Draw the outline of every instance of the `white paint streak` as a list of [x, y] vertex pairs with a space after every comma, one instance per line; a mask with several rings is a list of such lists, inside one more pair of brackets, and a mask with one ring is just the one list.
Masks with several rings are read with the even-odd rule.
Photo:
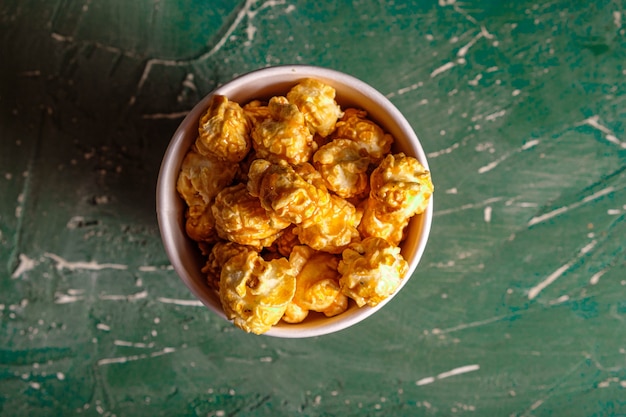
[[433, 78], [439, 75], [444, 72], [448, 71], [449, 70], [455, 66], [455, 62], [447, 62], [447, 63], [437, 68], [431, 72], [430, 77]]
[[154, 343], [147, 343], [149, 344], [138, 342], [133, 342], [122, 340], [116, 340], [112, 343], [116, 346], [130, 347], [139, 348], [150, 348], [154, 347]]
[[622, 142], [621, 140], [616, 137], [615, 133], [605, 126], [599, 122], [599, 116], [596, 115], [591, 117], [584, 120], [581, 124], [586, 124], [590, 126], [599, 131], [605, 135], [605, 139], [611, 143], [618, 145], [622, 148], [626, 148], [626, 142]]
[[468, 365], [452, 369], [452, 370], [444, 372], [439, 374], [435, 377], [432, 376], [421, 379], [415, 382], [417, 386], [421, 386], [433, 383], [437, 380], [439, 380], [467, 373], [476, 371], [480, 369], [480, 366], [477, 364], [471, 364], [473, 365]]
[[22, 274], [31, 270], [37, 265], [37, 262], [24, 254], [19, 254], [19, 261], [20, 261], [18, 266], [11, 276], [11, 278], [15, 279], [21, 276]]
[[416, 382], [416, 385], [419, 386], [430, 384], [436, 381], [434, 377], [427, 377], [421, 379]]
[[594, 274], [593, 275], [589, 280], [589, 284], [594, 285], [596, 285], [599, 281], [600, 283], [600, 278], [602, 278], [602, 275], [606, 274], [606, 269], [601, 270], [603, 271], [599, 271]]
[[159, 269], [157, 267], [153, 266], [141, 266], [137, 269], [142, 272], [155, 272]]
[[81, 295], [76, 295], [66, 294], [56, 293], [54, 302], [57, 304], [66, 304], [71, 303], [82, 300], [85, 298]]
[[55, 41], [62, 42], [72, 42], [73, 40], [74, 39], [70, 36], [67, 36], [59, 34], [60, 33], [53, 32], [52, 34], [51, 32], [51, 36]]
[[126, 295], [99, 295], [99, 299], [103, 300], [116, 301], [133, 301], [147, 298], [148, 294], [147, 290], [145, 290], [134, 294]]
[[486, 116], [485, 115], [485, 120], [488, 121], [492, 121], [496, 119], [505, 115], [506, 114], [506, 110], [503, 109], [503, 110], [498, 111], [493, 113]]
[[444, 215], [456, 212], [485, 206], [495, 202], [501, 201], [504, 198], [500, 197], [495, 197], [484, 200], [483, 202], [475, 203], [469, 203], [456, 208], [449, 209], [437, 211], [433, 214], [437, 215]]
[[536, 146], [540, 143], [540, 140], [532, 140], [527, 142], [519, 149], [522, 150], [526, 150], [532, 148]]
[[480, 83], [479, 82], [483, 77], [483, 75], [479, 73], [479, 74], [476, 75], [475, 78], [469, 81], [468, 82], [469, 85], [476, 86]]
[[480, 366], [476, 364], [472, 364], [474, 365], [469, 365], [456, 368], [446, 372], [437, 375], [437, 379], [442, 379], [450, 377], [479, 370]]
[[570, 300], [570, 299], [569, 295], [562, 295], [556, 299], [549, 302], [550, 305], [554, 305], [561, 304]]
[[527, 142], [519, 148], [511, 152], [506, 153], [500, 157], [493, 161], [483, 166], [478, 169], [478, 173], [481, 174], [488, 172], [495, 168], [501, 163], [513, 155], [532, 148], [538, 145], [541, 142], [538, 140], [532, 140]]
[[582, 248], [580, 250], [576, 257], [563, 265], [556, 270], [540, 283], [530, 289], [527, 297], [531, 300], [535, 298], [546, 288], [553, 283], [559, 278], [579, 260], [583, 256], [589, 252], [594, 248], [598, 241], [594, 240]]
[[469, 50], [478, 40], [484, 36], [488, 38], [492, 37], [492, 35], [488, 33], [484, 27], [481, 27], [481, 31], [476, 35], [466, 44], [458, 50], [456, 55], [460, 58], [464, 58], [467, 54]]
[[[266, 8], [285, 4], [285, 1], [269, 0], [253, 11], [252, 8], [257, 2], [257, 0], [246, 0], [245, 4], [238, 12], [234, 20], [227, 29], [224, 34], [210, 50], [198, 57], [188, 60], [177, 60], [151, 59], [147, 61], [137, 86], [137, 92], [142, 89], [149, 76], [152, 69], [155, 65], [170, 66], [185, 66], [192, 62], [201, 62], [206, 60], [219, 51], [229, 40], [233, 39], [232, 34], [239, 26], [244, 18], [248, 17], [248, 24], [245, 30], [247, 36], [247, 40], [243, 45], [249, 46], [256, 32], [256, 28], [250, 23], [254, 19], [259, 11]], [[129, 103], [132, 107], [136, 100], [136, 94], [130, 97]], [[290, 5], [284, 10], [289, 13], [295, 8]]]
[[438, 151], [429, 153], [428, 156], [430, 158], [434, 158], [445, 154], [449, 154], [460, 146], [460, 142], [456, 142], [458, 143], [455, 143], [449, 147]]
[[537, 401], [531, 405], [530, 409], [531, 411], [535, 410], [540, 407], [543, 403], [545, 401], [541, 400], [539, 400]]
[[182, 84], [182, 86], [187, 88], [193, 91], [197, 91], [197, 88], [194, 82], [194, 78], [195, 78], [193, 73], [188, 73], [185, 79]]
[[178, 299], [159, 297], [157, 301], [168, 304], [174, 304], [182, 306], [188, 306], [201, 307], [205, 305], [202, 302], [198, 300]]
[[615, 191], [614, 187], [610, 186], [584, 198], [580, 202], [574, 203], [568, 206], [564, 206], [539, 216], [536, 216], [531, 219], [528, 224], [529, 227], [534, 225], [545, 221], [549, 219], [557, 216], [571, 209], [577, 208], [586, 203], [590, 202], [599, 198], [614, 191]]
[[490, 223], [491, 222], [492, 214], [492, 207], [490, 206], [486, 206], [484, 209], [484, 220], [486, 223]]
[[122, 270], [129, 269], [127, 265], [108, 263], [99, 264], [95, 261], [85, 262], [84, 261], [72, 262], [66, 260], [57, 255], [50, 253], [46, 253], [43, 255], [53, 260], [57, 263], [56, 268], [58, 270], [68, 269], [71, 270], [94, 270], [113, 269]]
[[113, 364], [121, 364], [134, 361], [139, 360], [156, 357], [175, 352], [177, 350], [172, 347], [167, 347], [162, 350], [154, 352], [147, 354], [135, 355], [119, 357], [101, 359], [97, 361], [97, 365], [101, 366]]

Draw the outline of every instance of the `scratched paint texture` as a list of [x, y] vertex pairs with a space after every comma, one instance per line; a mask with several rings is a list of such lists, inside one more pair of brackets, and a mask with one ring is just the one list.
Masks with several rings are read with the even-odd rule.
[[[570, 2], [565, 0], [500, 2], [472, 0], [312, 2], [284, 0], [213, 1], [127, 0], [90, 1], [2, 0], [0, 8], [0, 414], [8, 416], [56, 415], [339, 416], [376, 415], [586, 416], [626, 415], [626, 110], [626, 4], [621, 1]], [[161, 245], [155, 218], [154, 189], [161, 155], [181, 118], [207, 92], [236, 75], [262, 66], [293, 63], [315, 64], [349, 72], [378, 88], [403, 111], [426, 147], [437, 189], [432, 237], [420, 267], [402, 293], [370, 320], [337, 334], [305, 340], [285, 340], [247, 335], [200, 307], [172, 270]]]

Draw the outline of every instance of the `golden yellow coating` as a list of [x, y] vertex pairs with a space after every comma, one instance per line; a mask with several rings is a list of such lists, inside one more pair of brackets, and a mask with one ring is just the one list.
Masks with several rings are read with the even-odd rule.
[[192, 149], [186, 155], [183, 161], [177, 182], [177, 191], [183, 198], [188, 206], [200, 205], [204, 206], [209, 205], [215, 196], [224, 188], [232, 182], [238, 167], [236, 163], [221, 161], [202, 155]]
[[349, 139], [336, 139], [331, 142], [321, 147], [313, 156], [313, 163], [325, 181], [327, 188], [343, 198], [350, 198], [366, 195], [369, 190], [369, 179], [368, 168], [371, 161], [369, 156], [358, 143]]
[[316, 250], [332, 253], [339, 253], [349, 244], [359, 238], [359, 233], [356, 227], [360, 219], [354, 206], [346, 200], [331, 194], [328, 204], [321, 205], [315, 216], [308, 220], [298, 225], [295, 230], [301, 243], [307, 245]]
[[199, 153], [220, 160], [238, 162], [245, 158], [251, 147], [249, 135], [250, 124], [239, 104], [229, 100], [223, 95], [214, 95], [211, 99], [208, 109], [201, 118], [199, 124], [199, 136], [195, 143]]
[[221, 272], [223, 265], [231, 258], [242, 253], [247, 253], [254, 250], [251, 247], [237, 244], [233, 242], [220, 240], [213, 245], [208, 255], [206, 263], [201, 272], [207, 275], [207, 281], [214, 289], [219, 290], [219, 284]]
[[366, 305], [375, 306], [386, 298], [393, 294], [399, 287], [404, 276], [408, 269], [408, 265], [400, 253], [400, 248], [391, 244], [384, 239], [375, 237], [369, 237], [358, 243], [353, 243], [342, 252], [342, 259], [339, 263], [338, 270], [341, 276], [339, 280], [342, 292], [356, 302], [359, 307]]
[[414, 157], [407, 156], [403, 153], [387, 155], [377, 168], [371, 173], [370, 184], [371, 188], [370, 197], [380, 203], [381, 210], [388, 211], [400, 211], [408, 217], [421, 213], [426, 209], [434, 189], [429, 171]]
[[259, 199], [250, 195], [242, 183], [231, 187], [227, 187], [218, 194], [212, 207], [212, 211], [215, 218], [215, 227], [220, 238], [244, 245], [248, 245], [260, 249], [266, 246], [270, 246], [282, 230], [289, 226], [289, 223], [269, 214], [261, 205]]
[[296, 105], [289, 103], [285, 97], [277, 96], [270, 99], [268, 107], [270, 117], [266, 118], [254, 125], [251, 132], [252, 144], [256, 152], [256, 157], [275, 161], [283, 159], [292, 164], [300, 164], [309, 160], [312, 154], [317, 148], [317, 144], [313, 141], [313, 137], [305, 123], [304, 116]]
[[247, 332], [261, 334], [266, 332], [281, 319], [295, 292], [296, 280], [289, 262], [285, 257], [269, 261], [265, 261], [259, 254], [253, 251], [247, 251], [231, 257], [222, 267], [219, 286], [220, 299], [226, 315], [237, 326]]
[[353, 140], [363, 147], [375, 162], [380, 161], [385, 155], [389, 153], [393, 142], [393, 137], [389, 134], [383, 131], [383, 129], [374, 122], [367, 118], [367, 111], [350, 108], [345, 110], [344, 115], [341, 120], [337, 122], [335, 131], [333, 133], [333, 137], [338, 138], [345, 138]]
[[248, 119], [252, 126], [270, 117], [270, 114], [268, 106], [259, 100], [253, 100], [242, 107], [244, 114]]
[[215, 228], [215, 221], [210, 206], [202, 205], [189, 206], [186, 212], [185, 229], [188, 236], [192, 239], [198, 242], [206, 242], [211, 243], [217, 240], [217, 234]]
[[405, 238], [404, 233], [410, 220], [414, 215], [422, 213], [427, 207], [433, 191], [433, 187], [429, 172], [415, 158], [401, 154], [388, 154], [372, 173], [370, 179], [370, 196], [363, 206], [363, 214], [358, 229], [363, 237], [375, 236], [385, 239], [396, 246]]
[[310, 311], [320, 312], [329, 317], [342, 313], [347, 309], [348, 299], [341, 291], [338, 280], [339, 276], [337, 269], [339, 260], [337, 256], [331, 254], [315, 251], [305, 246], [299, 246], [294, 249], [289, 261], [293, 264], [304, 264], [299, 266], [299, 272], [296, 277], [296, 288], [295, 293], [284, 314], [283, 320], [289, 323], [298, 323], [304, 320]]
[[394, 245], [398, 245], [404, 239], [406, 227], [410, 221], [410, 217], [405, 216], [402, 211], [385, 211], [382, 207], [375, 199], [368, 198], [363, 205], [362, 216], [361, 221], [357, 227], [362, 237], [376, 237], [383, 238]]
[[326, 187], [324, 178], [321, 175], [315, 168], [314, 166], [307, 162], [293, 167], [295, 172], [303, 179], [308, 183], [312, 185], [321, 190], [327, 190]]
[[261, 204], [268, 212], [289, 223], [299, 224], [309, 219], [318, 211], [318, 207], [329, 200], [330, 196], [325, 189], [319, 189], [305, 181], [287, 162], [281, 161], [274, 163], [261, 159], [257, 159], [252, 164], [249, 171], [247, 188], [251, 195], [259, 198]]
[[282, 256], [289, 257], [295, 247], [300, 244], [298, 237], [294, 232], [296, 226], [292, 225], [283, 231], [278, 238], [274, 241], [273, 245], [273, 249]]
[[287, 99], [298, 107], [303, 114], [311, 133], [326, 137], [335, 129], [335, 125], [338, 119], [343, 115], [340, 106], [336, 103], [335, 98], [336, 93], [334, 88], [316, 79], [305, 79], [292, 88], [287, 94]]

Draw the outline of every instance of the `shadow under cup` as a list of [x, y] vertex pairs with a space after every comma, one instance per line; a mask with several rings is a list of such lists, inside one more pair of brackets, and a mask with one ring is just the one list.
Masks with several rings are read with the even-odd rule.
[[[256, 99], [265, 100], [277, 95], [285, 95], [295, 84], [306, 78], [315, 78], [333, 87], [336, 91], [336, 100], [342, 109], [352, 107], [366, 110], [369, 117], [395, 138], [392, 152], [402, 152], [418, 159], [425, 168], [429, 169], [426, 157], [421, 145], [411, 126], [401, 113], [386, 97], [369, 85], [352, 76], [334, 70], [311, 66], [298, 65], [271, 67], [257, 70], [238, 77], [214, 90], [195, 106], [182, 122], [174, 134], [163, 158], [158, 179], [156, 202], [158, 221], [164, 246], [173, 267], [183, 282], [204, 305], [226, 320], [218, 294], [210, 289], [201, 270], [205, 262], [195, 242], [186, 235], [184, 221], [185, 203], [176, 191], [176, 183], [184, 157], [197, 137], [199, 120], [206, 110], [212, 95], [220, 94], [242, 105]], [[312, 312], [302, 323], [290, 324], [281, 321], [263, 335], [287, 338], [302, 338], [322, 335], [339, 331], [360, 322], [379, 310], [401, 290], [415, 271], [425, 249], [432, 221], [433, 206], [432, 197], [426, 212], [412, 218], [407, 229], [406, 238], [400, 245], [402, 254], [410, 266], [399, 288], [389, 297], [374, 307], [365, 306], [360, 308], [351, 300], [348, 310], [341, 314], [330, 318]]]

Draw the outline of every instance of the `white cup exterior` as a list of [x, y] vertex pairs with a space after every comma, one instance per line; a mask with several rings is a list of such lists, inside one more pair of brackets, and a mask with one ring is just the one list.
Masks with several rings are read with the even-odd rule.
[[[429, 170], [425, 153], [412, 127], [402, 114], [385, 96], [369, 85], [354, 77], [332, 69], [303, 65], [285, 65], [256, 70], [238, 77], [214, 90], [196, 105], [184, 119], [174, 134], [163, 158], [157, 183], [156, 204], [158, 221], [165, 250], [176, 273], [193, 294], [198, 299], [208, 308], [226, 320], [218, 295], [207, 286], [205, 277], [200, 271], [204, 263], [196, 244], [185, 233], [184, 217], [185, 203], [176, 191], [176, 183], [183, 159], [197, 136], [199, 119], [208, 107], [211, 96], [218, 94], [243, 104], [255, 99], [267, 99], [276, 95], [285, 95], [290, 88], [301, 80], [307, 78], [315, 78], [335, 88], [337, 101], [343, 109], [353, 107], [364, 109], [373, 120], [395, 138], [393, 152], [402, 152], [417, 159]], [[433, 198], [425, 212], [414, 217], [408, 226], [407, 237], [401, 244], [402, 253], [410, 266], [399, 288], [389, 297], [374, 307], [357, 307], [353, 302], [347, 311], [337, 316], [328, 318], [317, 315], [298, 324], [289, 324], [281, 321], [263, 335], [285, 338], [303, 338], [323, 335], [339, 331], [359, 323], [379, 310], [401, 290], [411, 277], [416, 269], [425, 249], [430, 231], [433, 214]]]

